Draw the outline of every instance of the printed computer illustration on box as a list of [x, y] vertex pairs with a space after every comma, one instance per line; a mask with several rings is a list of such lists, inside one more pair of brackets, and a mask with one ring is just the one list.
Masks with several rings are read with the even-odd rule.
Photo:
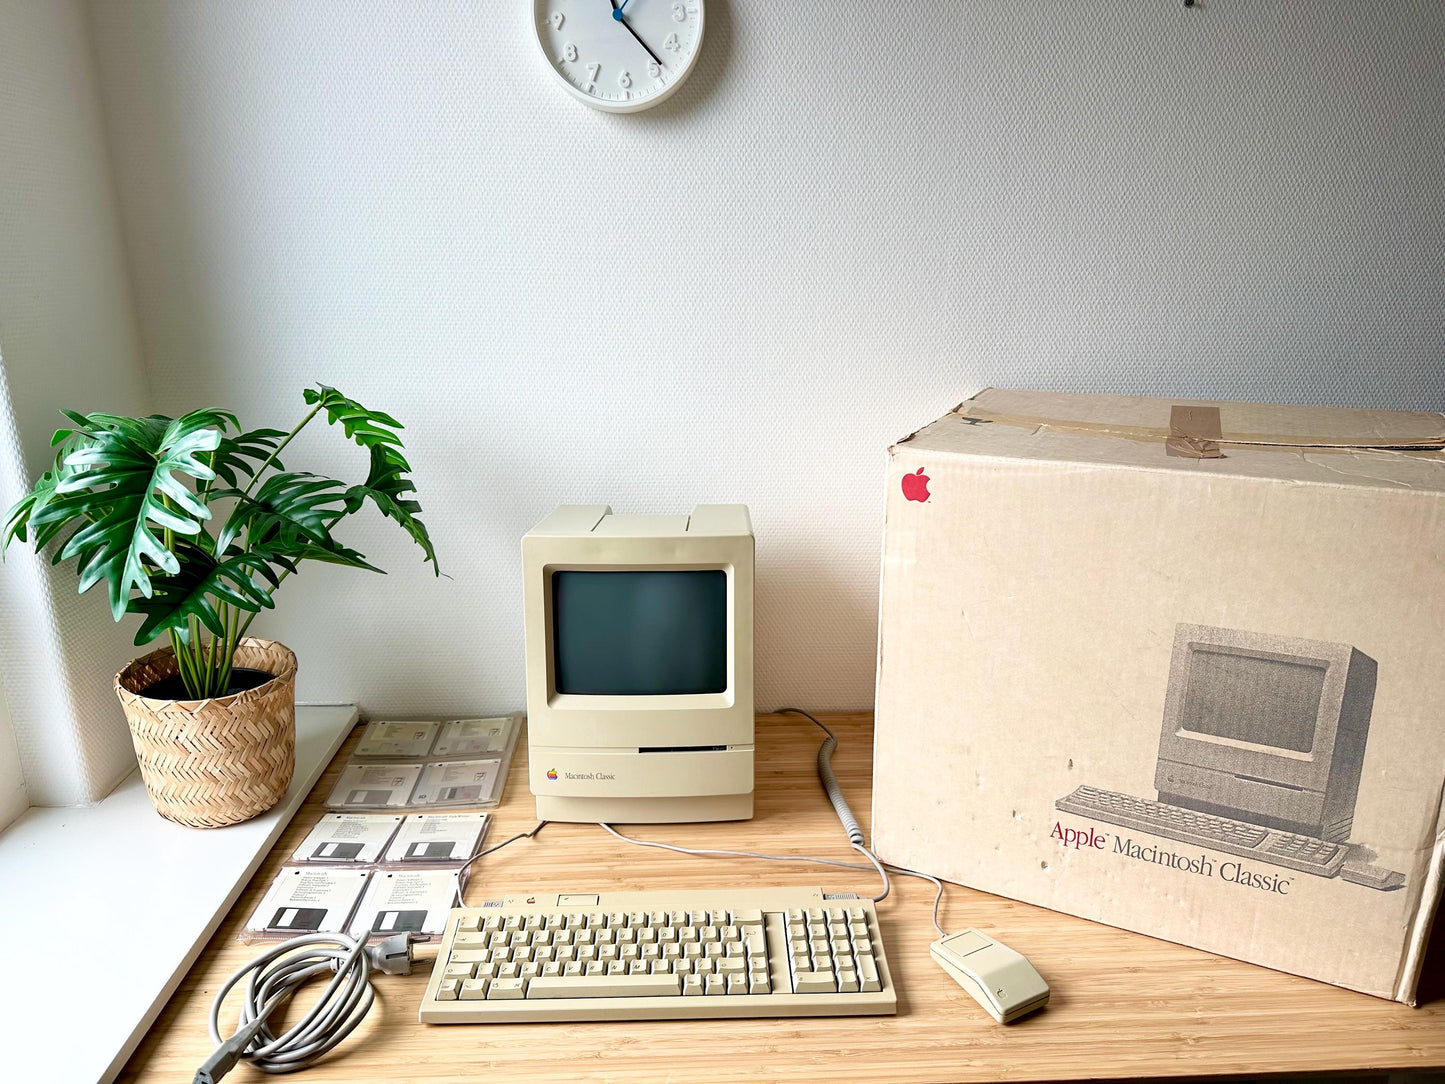
[[[1348, 842], [1365, 754], [1377, 675], [1376, 660], [1348, 645], [1181, 623], [1176, 630], [1155, 779], [1158, 802], [1083, 784], [1055, 804], [1061, 811], [1321, 877], [1336, 877], [1384, 891], [1402, 887], [1404, 874], [1372, 865], [1373, 852]], [[1234, 861], [1224, 877], [1280, 888], [1279, 877]], [[1172, 856], [1154, 850], [1154, 856], [1167, 862]]]

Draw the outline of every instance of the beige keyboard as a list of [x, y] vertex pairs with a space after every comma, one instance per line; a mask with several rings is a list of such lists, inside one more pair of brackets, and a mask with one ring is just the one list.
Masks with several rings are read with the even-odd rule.
[[451, 912], [419, 1014], [422, 1023], [463, 1023], [894, 1014], [896, 1001], [872, 900], [825, 897], [820, 889], [776, 888], [751, 890], [542, 894], [508, 897]]

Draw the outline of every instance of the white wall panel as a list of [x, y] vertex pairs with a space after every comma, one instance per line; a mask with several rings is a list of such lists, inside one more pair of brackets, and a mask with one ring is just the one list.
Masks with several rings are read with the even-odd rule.
[[[1076, 3], [922, 0], [883, 7], [707, 0], [707, 42], [690, 84], [656, 111], [622, 117], [597, 114], [560, 93], [534, 54], [524, 2], [138, 2], [93, 4], [98, 59], [149, 373], [158, 407], [234, 406], [249, 424], [289, 424], [304, 383], [323, 380], [401, 417], [447, 581], [433, 581], [394, 526], [371, 516], [344, 536], [392, 571], [388, 578], [309, 569], [258, 627], [299, 650], [303, 697], [359, 700], [370, 712], [518, 706], [523, 698], [518, 541], [554, 503], [608, 501], [622, 511], [683, 511], [696, 501], [746, 501], [758, 530], [758, 704], [846, 708], [871, 704], [884, 448], [984, 384], [1434, 408], [1445, 406], [1445, 7], [1401, 0], [1215, 0], [1189, 11], [1177, 0], [1088, 0]], [[316, 435], [287, 464], [358, 475], [362, 460]]]

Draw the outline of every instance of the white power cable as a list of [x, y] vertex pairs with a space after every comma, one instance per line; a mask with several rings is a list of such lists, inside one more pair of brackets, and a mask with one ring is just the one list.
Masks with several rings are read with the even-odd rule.
[[623, 834], [609, 824], [599, 823], [600, 827], [618, 839], [632, 844], [700, 857], [740, 857], [789, 862], [804, 862], [858, 870], [877, 869], [884, 882], [883, 892], [871, 898], [876, 904], [886, 898], [890, 891], [889, 872], [930, 881], [936, 889], [932, 912], [932, 923], [940, 936], [948, 936], [939, 923], [939, 912], [944, 891], [942, 881], [934, 875], [882, 862], [863, 844], [863, 832], [845, 799], [831, 766], [831, 756], [838, 743], [832, 731], [812, 714], [796, 708], [779, 708], [776, 712], [804, 716], [825, 732], [826, 737], [819, 749], [817, 761], [820, 778], [826, 792], [849, 836], [850, 846], [868, 858], [870, 865], [855, 863], [809, 855], [779, 855], [721, 849], [691, 848], [654, 841], [641, 840]]

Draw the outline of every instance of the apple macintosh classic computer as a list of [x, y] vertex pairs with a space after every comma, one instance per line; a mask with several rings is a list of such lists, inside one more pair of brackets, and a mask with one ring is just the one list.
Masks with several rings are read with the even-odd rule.
[[747, 509], [741, 505], [698, 505], [690, 515], [614, 515], [608, 506], [561, 506], [527, 533], [522, 542], [530, 784], [540, 819], [563, 821], [647, 823], [738, 820], [752, 817], [754, 780], [753, 627], [754, 541]]

